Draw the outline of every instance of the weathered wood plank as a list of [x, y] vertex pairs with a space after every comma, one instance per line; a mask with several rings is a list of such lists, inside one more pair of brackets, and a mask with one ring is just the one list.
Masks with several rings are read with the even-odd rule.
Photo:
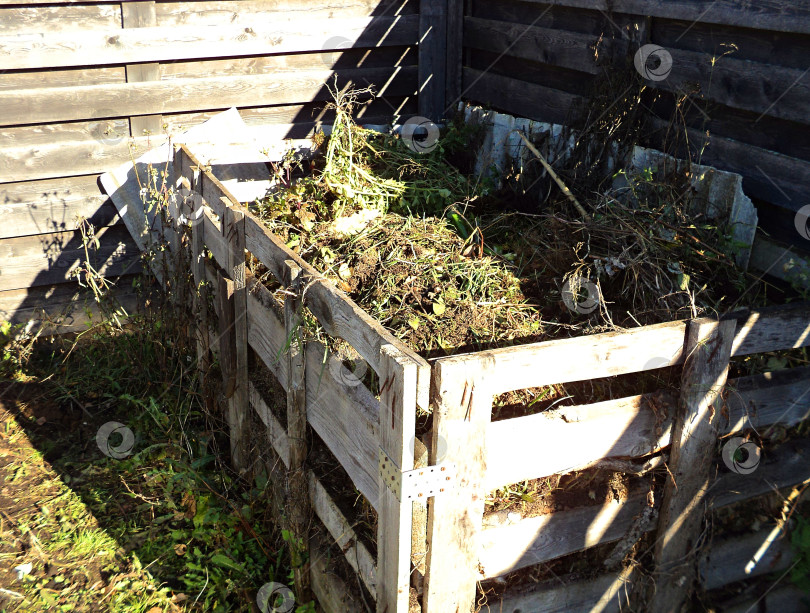
[[[0, 240], [0, 259], [3, 263], [0, 273], [0, 291], [61, 283], [70, 280], [70, 273], [86, 260], [80, 232], [59, 232]], [[90, 250], [91, 265], [105, 276], [114, 276], [141, 271], [140, 253], [125, 228], [119, 225], [100, 229], [96, 234], [102, 244], [97, 252]]]
[[[233, 396], [236, 386], [236, 341], [233, 333], [234, 323], [234, 307], [233, 303], [234, 283], [220, 272], [217, 272], [217, 306], [219, 359], [222, 378], [222, 395], [228, 400]], [[231, 442], [231, 449], [235, 448], [237, 442]]]
[[[377, 540], [378, 560], [377, 613], [405, 613], [409, 610], [412, 512], [413, 503], [406, 499], [401, 501], [388, 486], [378, 469], [377, 473], [378, 491], [377, 507], [378, 513]], [[379, 437], [379, 451], [401, 471], [411, 470], [414, 464], [413, 451], [407, 443], [415, 434], [417, 374], [416, 364], [393, 345], [385, 345], [381, 351]]]
[[[566, 613], [570, 611], [588, 611], [597, 610], [601, 613], [619, 613], [627, 610], [633, 583], [637, 578], [629, 567], [617, 575], [603, 575], [593, 579], [568, 581], [565, 576], [551, 582], [509, 592], [501, 599], [489, 603], [490, 609], [503, 613], [518, 613], [530, 611], [542, 611], [546, 613]], [[789, 543], [785, 538], [777, 541], [766, 551], [759, 564], [748, 574], [744, 568], [768, 535], [768, 529], [756, 533], [712, 544], [702, 559], [699, 572], [702, 587], [709, 590], [772, 572], [783, 570], [789, 565], [792, 555]]]
[[440, 121], [444, 114], [445, 106], [447, 19], [447, 6], [446, 1], [438, 2], [431, 0], [420, 0], [418, 47], [418, 70], [419, 114], [435, 122]]
[[379, 503], [378, 482], [378, 446], [380, 404], [362, 384], [357, 384], [348, 371], [331, 359], [320, 343], [310, 341], [307, 345], [306, 378], [307, 416], [310, 424], [341, 464], [360, 493], [364, 495], [376, 509]]
[[433, 434], [430, 458], [434, 464], [440, 442], [446, 440], [447, 450], [443, 462], [456, 464], [457, 478], [450, 491], [429, 501], [428, 518], [428, 551], [424, 598], [427, 611], [450, 611], [466, 613], [474, 607], [478, 565], [479, 545], [485, 498], [483, 483], [486, 472], [486, 434], [491, 416], [493, 394], [488, 385], [495, 374], [483, 364], [476, 369], [439, 362], [435, 363], [433, 387], [436, 395], [433, 416]]
[[231, 441], [231, 455], [234, 467], [242, 474], [249, 469], [248, 446], [250, 435], [248, 427], [247, 414], [249, 409], [248, 368], [248, 326], [245, 248], [245, 234], [244, 213], [230, 208], [224, 210], [222, 232], [228, 244], [228, 265], [226, 270], [233, 282], [233, 314], [232, 329], [227, 332], [233, 337], [235, 351], [234, 360], [235, 387], [233, 395], [228, 399], [228, 418]]
[[[100, 67], [54, 70], [43, 69], [36, 71], [28, 71], [0, 72], [0, 91], [13, 90], [36, 89], [90, 85], [113, 84], [120, 84], [125, 82], [125, 68], [121, 66], [104, 66]], [[91, 112], [88, 116], [92, 116]]]
[[82, 141], [59, 142], [61, 138], [54, 138], [55, 142], [51, 144], [21, 146], [0, 149], [0, 181], [7, 182], [28, 181], [83, 174], [92, 174], [101, 172], [130, 160], [133, 152], [143, 151], [159, 144], [165, 140], [162, 135], [132, 139], [128, 137], [129, 129], [128, 125], [123, 132], [116, 132], [122, 125], [119, 120], [105, 121], [93, 122], [96, 127], [96, 136]]
[[736, 322], [732, 320], [718, 321], [707, 319], [689, 321], [678, 411], [674, 420], [669, 463], [669, 477], [665, 482], [655, 547], [656, 583], [649, 595], [653, 610], [676, 613], [690, 596], [695, 584], [694, 549], [702, 528], [704, 504], [710, 482], [710, 472], [719, 430], [719, 415], [722, 404], [721, 394], [726, 382]]
[[463, 81], [462, 96], [465, 100], [477, 102], [500, 109], [518, 116], [540, 121], [563, 124], [571, 119], [573, 110], [582, 104], [584, 100], [582, 96], [505, 76], [465, 67], [463, 71]]
[[316, 513], [343, 552], [347, 561], [360, 576], [372, 596], [376, 600], [376, 562], [366, 547], [359, 539], [351, 525], [343, 515], [320, 481], [310, 471], [309, 475], [310, 493], [313, 507]]
[[288, 540], [296, 594], [301, 602], [309, 602], [311, 595], [309, 556], [309, 519], [310, 512], [309, 481], [305, 464], [307, 452], [307, 423], [305, 377], [305, 343], [301, 329], [303, 309], [303, 287], [300, 267], [292, 261], [287, 261], [288, 291], [284, 303], [284, 313], [287, 359], [290, 373], [287, 391], [287, 428], [289, 447], [289, 458], [287, 481], [286, 517], [293, 539]]
[[339, 32], [348, 43], [340, 47], [370, 47], [413, 44], [417, 39], [418, 16], [393, 16], [341, 18], [318, 24], [305, 17], [279, 25], [263, 26], [249, 15], [246, 22], [234, 24], [220, 24], [209, 26], [165, 26], [99, 31], [95, 30], [63, 32], [40, 34], [29, 33], [0, 36], [0, 53], [9, 60], [6, 69], [33, 69], [93, 65], [102, 56], [110, 64], [137, 63], [186, 59], [304, 52], [321, 49], [332, 33]]
[[302, 269], [307, 277], [307, 306], [319, 321], [327, 333], [345, 339], [379, 375], [381, 371], [380, 349], [387, 344], [396, 346], [418, 365], [418, 405], [427, 409], [430, 380], [430, 366], [414, 352], [408, 348], [327, 280], [323, 279], [317, 271], [291, 250], [266, 227], [251, 214], [246, 217], [246, 242], [248, 250], [264, 264], [279, 281], [284, 280], [283, 261], [294, 260]]
[[792, 304], [766, 308], [746, 314], [730, 314], [726, 317], [737, 319], [737, 327], [732, 348], [732, 357], [736, 357], [758, 353], [810, 346], [810, 303], [793, 303]]
[[[88, 118], [88, 109], [96, 109], [96, 115], [116, 116], [138, 114], [160, 114], [217, 108], [288, 104], [330, 99], [326, 83], [332, 84], [335, 73], [329, 70], [311, 70], [279, 74], [195, 78], [110, 85], [99, 85], [22, 90], [0, 91], [0, 107], [5, 108], [0, 120], [0, 125], [80, 120]], [[354, 84], [364, 87], [369, 83], [378, 84], [378, 96], [412, 95], [415, 91], [416, 69], [412, 67], [405, 68], [357, 69], [341, 71], [338, 75], [338, 86], [342, 88]]]
[[[494, 422], [487, 429], [487, 474], [484, 487], [490, 491], [511, 483], [587, 468], [603, 458], [616, 457], [641, 457], [664, 449], [670, 444], [672, 417], [675, 411], [674, 401], [666, 395], [646, 394], [579, 406], [564, 407], [533, 415]], [[730, 434], [748, 428], [760, 429], [777, 423], [790, 427], [810, 418], [810, 396], [806, 383], [810, 378], [810, 366], [731, 380], [727, 384], [728, 395], [726, 408], [720, 413], [720, 430], [722, 434]]]
[[[501, 523], [491, 517], [482, 533], [479, 559], [484, 571], [480, 578], [490, 578], [622, 538], [630, 528], [634, 518], [646, 505], [646, 496], [632, 496], [623, 503], [612, 501], [603, 505], [572, 509], [538, 517], [525, 518], [514, 523]], [[796, 440], [782, 445], [770, 454], [770, 458], [753, 473], [744, 475], [728, 472], [723, 473], [710, 484], [707, 502], [711, 508], [718, 508], [801, 483], [810, 477], [810, 443], [805, 440]]]
[[109, 30], [121, 27], [121, 4], [98, 4], [79, 6], [47, 6], [4, 8], [0, 9], [0, 35], [19, 34], [28, 34], [33, 31], [49, 32], [87, 30]]
[[810, 7], [783, 0], [774, 0], [753, 5], [725, 0], [553, 0], [525, 0], [530, 3], [548, 4], [599, 11], [634, 14], [678, 20], [690, 23], [695, 21], [760, 29], [802, 33], [810, 33]]
[[445, 63], [446, 84], [445, 89], [445, 114], [454, 111], [461, 97], [462, 85], [464, 18], [465, 0], [447, 0], [447, 25]]
[[[5, 291], [0, 291], [0, 319], [22, 326], [21, 331], [25, 333], [32, 333], [41, 329], [44, 334], [61, 334], [86, 330], [89, 326], [99, 323], [102, 319], [98, 306], [90, 292], [74, 283], [64, 283], [57, 285], [36, 287]], [[115, 284], [112, 294], [117, 302], [130, 314], [135, 313], [139, 305], [138, 296], [132, 286], [133, 276], [124, 276], [117, 279], [107, 279]]]
[[[313, 509], [343, 552], [347, 561], [360, 576], [373, 598], [376, 598], [376, 562], [364, 544], [359, 539], [352, 526], [340, 510], [321, 482], [312, 471], [308, 471], [309, 485], [309, 494]], [[274, 449], [286, 466], [289, 466], [289, 440], [284, 428], [267, 405], [255, 386], [250, 383], [250, 403], [257, 412], [267, 428], [268, 437]]]
[[599, 57], [602, 62], [606, 59], [610, 59], [626, 52], [629, 43], [621, 39], [601, 39], [596, 35], [573, 32], [550, 28], [525, 25], [467, 16], [464, 20], [464, 46], [472, 48], [567, 68], [596, 75], [602, 70], [597, 63], [593, 47], [599, 42]]
[[[154, 0], [143, 0], [145, 1], [125, 3], [121, 7], [123, 28], [141, 28], [157, 26], [156, 12], [155, 10], [156, 4]], [[132, 136], [143, 136], [161, 133], [162, 120], [160, 115], [142, 115], [130, 117], [130, 132]], [[160, 80], [160, 69], [158, 63], [140, 63], [126, 65], [126, 82], [155, 81]]]
[[248, 341], [250, 345], [286, 391], [289, 379], [289, 366], [286, 360], [282, 359], [282, 351], [286, 341], [286, 337], [283, 324], [274, 312], [274, 308], [280, 307], [269, 291], [251, 275], [247, 273], [248, 295], [247, 303], [248, 313]]
[[107, 195], [102, 193], [98, 185], [96, 175], [65, 178], [64, 179], [0, 184], [0, 239], [74, 230], [78, 228], [77, 217], [84, 217], [97, 228], [113, 225], [120, 222], [117, 212]]
[[317, 531], [313, 531], [309, 544], [309, 548], [312, 553], [311, 574], [312, 586], [321, 608], [326, 613], [343, 613], [347, 611], [362, 611], [367, 610], [367, 606], [351, 584], [347, 584], [331, 567], [332, 557], [327, 549], [326, 539], [320, 535]]
[[[439, 360], [454, 366], [474, 368], [476, 362], [487, 364], [493, 374], [492, 391], [494, 395], [518, 389], [597, 378], [647, 370], [680, 363], [683, 358], [683, 350], [686, 322], [676, 321], [617, 332], [550, 341], [447, 357]], [[655, 354], [649, 353], [651, 347], [655, 347]]]

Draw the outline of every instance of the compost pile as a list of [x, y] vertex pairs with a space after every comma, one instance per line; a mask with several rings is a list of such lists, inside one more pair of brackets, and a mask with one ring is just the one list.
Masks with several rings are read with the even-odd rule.
[[[591, 214], [583, 218], [563, 196], [548, 201], [534, 213], [521, 212], [504, 205], [503, 192], [495, 193], [489, 180], [471, 176], [471, 160], [480, 141], [481, 128], [457, 118], [443, 133], [436, 150], [416, 154], [397, 136], [362, 129], [352, 121], [353, 94], [336, 94], [334, 124], [329, 138], [319, 135], [320, 156], [305, 165], [291, 156], [276, 167], [277, 187], [253, 208], [268, 227], [400, 339], [428, 358], [460, 350], [467, 351], [607, 331], [727, 310], [741, 295], [745, 273], [735, 267], [733, 257], [712, 246], [728, 241], [724, 228], [699, 223], [681, 206], [684, 177], [673, 177], [665, 184], [648, 177], [630, 177], [636, 204], [632, 206], [598, 193], [584, 203]], [[586, 314], [562, 299], [564, 286], [579, 301], [587, 282], [599, 287], [599, 308]], [[269, 275], [253, 262], [254, 272], [267, 281]]]

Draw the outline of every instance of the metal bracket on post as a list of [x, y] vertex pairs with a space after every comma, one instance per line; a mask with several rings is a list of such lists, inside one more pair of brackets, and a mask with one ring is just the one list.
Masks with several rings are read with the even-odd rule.
[[388, 487], [392, 491], [399, 501], [423, 501], [432, 496], [438, 496], [452, 490], [456, 482], [456, 469], [454, 464], [443, 464], [402, 471], [380, 447], [379, 452], [379, 473]]

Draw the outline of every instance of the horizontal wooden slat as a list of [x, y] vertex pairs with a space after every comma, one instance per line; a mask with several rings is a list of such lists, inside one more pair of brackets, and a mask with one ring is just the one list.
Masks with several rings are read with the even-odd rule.
[[[600, 37], [587, 34], [472, 17], [464, 17], [464, 46], [571, 69], [592, 74], [600, 73], [600, 68], [596, 62], [596, 56], [592, 48]], [[599, 57], [603, 63], [606, 55], [608, 59], [626, 51], [628, 43], [620, 39], [603, 39], [599, 47]]]
[[[671, 418], [675, 410], [674, 400], [666, 395], [648, 394], [580, 406], [558, 408], [539, 414], [492, 422], [487, 431], [487, 466], [486, 489], [491, 490], [513, 483], [587, 468], [605, 457], [641, 457], [658, 451], [670, 445]], [[721, 430], [724, 435], [748, 428], [758, 429], [778, 423], [790, 427], [810, 418], [810, 366], [730, 380], [727, 386], [728, 393], [726, 410], [722, 412]]]
[[[508, 592], [502, 598], [489, 603], [490, 609], [502, 613], [525, 613], [529, 611], [542, 611], [546, 613], [566, 613], [570, 611], [598, 611], [602, 613], [618, 613], [629, 609], [629, 596], [638, 577], [633, 572], [632, 566], [615, 575], [602, 575], [594, 579], [568, 581], [565, 576], [554, 581]], [[703, 589], [711, 589], [785, 569], [790, 565], [792, 553], [788, 539], [776, 540], [764, 553], [758, 564], [748, 573], [745, 568], [768, 536], [769, 529], [760, 532], [713, 543], [701, 559], [700, 584]]]
[[248, 214], [245, 219], [247, 249], [269, 269], [280, 282], [284, 279], [284, 261], [294, 260], [309, 278], [307, 288], [307, 300], [306, 305], [319, 321], [327, 333], [345, 339], [379, 375], [381, 371], [381, 348], [388, 344], [396, 346], [419, 365], [417, 403], [427, 411], [429, 404], [430, 367], [426, 361], [404, 345], [331, 283], [321, 278], [320, 274], [299, 256], [292, 251], [252, 215]]
[[199, 26], [215, 25], [239, 20], [251, 19], [265, 23], [270, 23], [305, 17], [313, 22], [326, 22], [330, 19], [376, 15], [396, 15], [415, 12], [415, 4], [392, 0], [349, 0], [342, 2], [331, 0], [310, 0], [303, 2], [292, 0], [238, 0], [214, 1], [199, 0], [190, 2], [156, 2], [157, 25], [170, 26], [192, 25]]
[[[482, 533], [482, 546], [480, 557], [484, 578], [490, 578], [621, 538], [629, 530], [634, 518], [646, 504], [644, 496], [637, 496], [620, 503], [614, 501], [601, 506], [580, 508], [521, 520], [513, 524], [485, 528]], [[717, 508], [802, 482], [810, 477], [810, 444], [806, 441], [788, 442], [771, 454], [771, 459], [759, 467], [756, 472], [744, 475], [724, 473], [709, 487], [712, 507]], [[655, 529], [654, 524], [647, 529]]]
[[77, 228], [77, 216], [84, 217], [96, 227], [112, 225], [120, 221], [115, 208], [107, 196], [100, 191], [96, 175], [89, 175], [64, 179], [0, 184], [0, 239], [47, 233], [73, 230]]
[[[0, 241], [0, 260], [3, 264], [0, 270], [0, 290], [8, 290], [61, 283], [69, 280], [69, 273], [86, 260], [80, 232], [62, 232], [48, 234], [7, 239]], [[120, 225], [101, 229], [97, 234], [101, 245], [97, 253], [90, 249], [91, 262], [98, 272], [110, 276], [139, 272], [141, 268], [140, 253], [125, 228]]]
[[[88, 113], [98, 117], [117, 117], [134, 114], [155, 114], [276, 104], [288, 104], [330, 99], [330, 94], [325, 84], [333, 85], [335, 73], [329, 70], [317, 70], [268, 75], [213, 77], [106, 85], [7, 91], [0, 92], [0, 106], [5, 111], [0, 117], [0, 125], [13, 125], [87, 119]], [[416, 73], [413, 67], [398, 69], [358, 69], [342, 71], [338, 76], [338, 86], [343, 87], [353, 84], [363, 87], [373, 84], [378, 95], [402, 96], [412, 94], [416, 85]]]
[[518, 389], [604, 377], [646, 370], [681, 363], [686, 327], [685, 322], [676, 321], [628, 330], [567, 339], [556, 340], [442, 358], [443, 362], [458, 363], [483, 362], [490, 374], [493, 394], [498, 394]]
[[[36, 89], [107, 84], [121, 84], [126, 82], [125, 66], [97, 66], [90, 68], [64, 69], [45, 69], [34, 71], [28, 71], [0, 72], [0, 91], [31, 89]], [[88, 113], [87, 117], [91, 117], [93, 113]]]
[[0, 9], [0, 36], [20, 33], [29, 35], [32, 31], [47, 32], [87, 30], [109, 30], [121, 27], [121, 4], [98, 4], [79, 6], [43, 6], [10, 8]]
[[303, 18], [278, 25], [272, 21], [266, 26], [245, 14], [245, 23], [234, 25], [229, 23], [210, 26], [163, 26], [99, 31], [93, 30], [0, 36], [0, 54], [6, 58], [6, 69], [33, 69], [93, 65], [102, 57], [107, 64], [141, 63], [198, 58], [294, 53], [323, 49], [326, 41], [338, 33], [348, 44], [335, 44], [336, 48], [355, 47], [371, 47], [413, 44], [417, 39], [418, 16], [392, 16], [334, 19], [320, 23]]
[[[101, 313], [91, 292], [75, 283], [62, 284], [5, 291], [0, 291], [0, 321], [4, 320], [16, 325], [23, 325], [22, 331], [29, 333], [39, 330], [47, 334], [61, 334], [81, 331], [102, 321]], [[128, 314], [136, 312], [138, 305], [138, 297], [132, 286], [132, 280], [137, 277], [130, 275], [111, 280], [116, 284], [111, 293], [119, 305], [125, 308]]]
[[810, 346], [810, 304], [805, 302], [766, 308], [743, 315], [731, 314], [726, 317], [739, 319], [732, 348], [732, 358], [752, 354]]
[[[518, 389], [604, 377], [653, 369], [682, 363], [685, 323], [677, 321], [608, 333], [522, 345], [448, 357], [441, 360], [453, 363], [483, 362], [493, 374], [493, 395]], [[731, 357], [801, 347], [810, 345], [810, 306], [806, 303], [796, 303], [785, 306], [770, 307], [757, 312], [731, 314], [726, 317], [739, 319]]]
[[672, 19], [686, 22], [685, 29], [693, 21], [790, 32], [810, 33], [810, 7], [785, 0], [774, 0], [754, 4], [737, 2], [733, 0], [526, 0], [527, 3], [546, 5], [550, 4], [566, 7], [631, 14]]
[[462, 99], [477, 102], [504, 110], [517, 116], [550, 122], [563, 124], [570, 118], [572, 110], [583, 103], [583, 97], [533, 83], [465, 67], [463, 73]]
[[283, 324], [273, 311], [279, 304], [267, 289], [248, 272], [246, 277], [247, 281], [248, 342], [265, 365], [274, 375], [284, 390], [288, 388], [288, 361], [282, 358], [282, 351], [287, 342]]

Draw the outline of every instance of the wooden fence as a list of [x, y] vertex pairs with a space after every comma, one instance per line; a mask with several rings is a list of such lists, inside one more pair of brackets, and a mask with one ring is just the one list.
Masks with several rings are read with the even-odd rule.
[[[616, 80], [620, 71], [633, 71], [633, 56], [642, 44], [662, 46], [673, 60], [670, 74], [663, 80], [646, 80], [647, 90], [640, 98], [649, 120], [642, 145], [661, 149], [665, 140], [676, 140], [671, 121], [677, 97], [696, 91], [682, 107], [689, 137], [691, 155], [701, 163], [741, 174], [746, 194], [756, 201], [762, 228], [778, 240], [805, 251], [810, 244], [794, 227], [795, 212], [807, 203], [807, 186], [810, 182], [810, 78], [806, 58], [810, 45], [810, 4], [778, 1], [752, 4], [698, 0], [668, 2], [653, 0], [466, 0], [450, 1], [448, 21], [457, 25], [448, 29], [447, 56], [447, 106], [460, 99], [479, 103], [521, 117], [568, 125], [592, 93], [591, 86], [599, 79]], [[685, 147], [677, 152], [683, 158], [687, 153]]]
[[[132, 274], [140, 271], [139, 252], [121, 224], [112, 204], [98, 186], [98, 176], [164, 141], [168, 135], [207, 120], [212, 113], [236, 105], [259, 139], [274, 144], [285, 138], [304, 138], [331, 116], [323, 109], [330, 96], [326, 84], [373, 86], [378, 97], [366, 100], [356, 114], [363, 123], [388, 124], [396, 114], [414, 114], [418, 111], [416, 42], [421, 28], [417, 0], [318, 0], [302, 3], [297, 0], [229, 0], [214, 2], [133, 1], [103, 2], [0, 0], [0, 220], [0, 317], [24, 323], [43, 310], [53, 315], [76, 303], [78, 288], [69, 275], [85, 258], [76, 216], [85, 217], [100, 230], [101, 249], [90, 255], [95, 268], [110, 277], [125, 276], [117, 282], [124, 295], [131, 293]], [[82, 308], [77, 308], [62, 330], [80, 327], [86, 322]]]
[[[717, 438], [749, 428], [798, 424], [810, 414], [809, 367], [725, 381], [730, 358], [810, 345], [810, 307], [805, 304], [731, 315], [721, 320], [678, 321], [631, 330], [447, 357], [428, 364], [396, 339], [263, 226], [181, 145], [173, 159], [178, 184], [193, 193], [180, 207], [204, 207], [189, 240], [193, 273], [200, 288], [199, 359], [204, 367], [211, 350], [219, 352], [229, 410], [233, 463], [247, 470], [247, 406], [253, 407], [266, 427], [267, 440], [287, 471], [276, 475], [299, 540], [309, 544], [312, 565], [295, 575], [299, 590], [310, 584], [326, 611], [364, 610], [364, 595], [323, 568], [324, 532], [337, 544], [378, 611], [413, 611], [411, 543], [427, 538], [428, 552], [421, 606], [425, 613], [472, 610], [478, 582], [575, 553], [657, 529], [661, 535], [677, 528], [678, 537], [655, 553], [658, 566], [681, 585], [658, 584], [658, 593], [667, 595], [667, 607], [686, 596], [685, 580], [712, 589], [782, 567], [784, 543], [769, 551], [752, 576], [740, 571], [739, 558], [762, 544], [755, 539], [715, 544], [693, 565], [675, 565], [686, 554], [674, 546], [695, 541], [705, 507], [718, 508], [810, 480], [810, 448], [804, 440], [783, 445], [753, 474], [713, 473]], [[624, 502], [578, 508], [512, 521], [483, 516], [484, 497], [494, 487], [593, 466], [606, 458], [641, 458], [667, 449], [674, 481], [667, 482], [662, 501], [635, 494]], [[671, 367], [683, 367], [681, 400], [668, 403], [653, 393], [553, 411], [491, 423], [493, 396], [507, 391]], [[569, 610], [603, 604], [607, 610], [620, 610], [638, 577], [625, 571], [590, 580], [509, 592], [490, 607], [495, 611]], [[306, 422], [329, 449], [357, 490], [378, 513], [376, 554], [354, 531], [355, 520], [341, 512], [326, 485], [306, 464]], [[316, 317], [328, 335], [346, 340], [379, 376], [379, 400], [316, 341], [303, 342], [296, 334], [304, 305]], [[447, 490], [434, 498], [427, 491], [413, 500], [429, 498], [427, 526], [413, 521], [412, 499], [395, 486], [422, 471], [437, 473]], [[276, 414], [246, 371], [249, 347], [287, 392], [287, 416]], [[429, 466], [413, 471], [416, 406], [434, 411]], [[241, 254], [247, 250], [287, 292], [283, 305], [246, 270]], [[312, 532], [292, 512], [309, 506], [318, 520]], [[208, 318], [206, 293], [214, 291], [218, 310], [216, 327]], [[699, 512], [684, 512], [684, 505], [697, 499]], [[438, 447], [446, 442], [446, 457], [437, 464]]]

